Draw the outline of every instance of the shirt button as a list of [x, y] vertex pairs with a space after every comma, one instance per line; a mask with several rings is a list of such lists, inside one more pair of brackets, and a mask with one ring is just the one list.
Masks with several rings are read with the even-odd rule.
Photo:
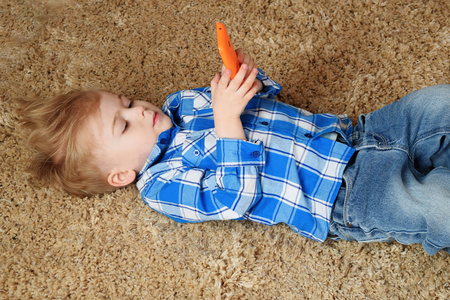
[[258, 158], [260, 156], [260, 152], [259, 151], [255, 151], [251, 153], [252, 156], [256, 158]]
[[312, 134], [308, 133], [304, 134], [304, 136], [308, 138], [312, 138], [313, 137]]
[[266, 127], [269, 123], [265, 121], [261, 122], [262, 125], [266, 125]]
[[161, 144], [164, 144], [168, 141], [164, 138], [162, 138], [160, 141]]
[[193, 154], [196, 156], [198, 156], [200, 153], [200, 151], [198, 150], [194, 150]]

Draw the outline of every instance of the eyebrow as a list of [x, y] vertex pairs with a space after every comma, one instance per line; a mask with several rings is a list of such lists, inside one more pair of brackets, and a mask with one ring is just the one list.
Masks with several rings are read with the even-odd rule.
[[[119, 120], [120, 112], [121, 111], [117, 111], [115, 115], [114, 116], [112, 124], [112, 136], [114, 136], [114, 131], [115, 125], [117, 121], [118, 118]], [[121, 101], [122, 97], [122, 95], [118, 95], [118, 100]]]

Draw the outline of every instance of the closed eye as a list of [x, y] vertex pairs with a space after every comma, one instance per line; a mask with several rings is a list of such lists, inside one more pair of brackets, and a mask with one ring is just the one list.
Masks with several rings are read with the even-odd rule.
[[122, 133], [126, 132], [129, 127], [129, 125], [128, 121], [124, 121], [124, 128]]
[[[118, 97], [124, 107], [131, 108], [133, 105], [134, 101], [130, 100], [129, 100], [125, 97], [122, 95], [118, 95]], [[130, 101], [129, 102], [127, 106], [126, 101]]]
[[[123, 133], [125, 133], [129, 127], [129, 122], [125, 120], [124, 122], [125, 122], [124, 126]], [[134, 101], [130, 100], [128, 106], [128, 108], [132, 108], [133, 107]]]

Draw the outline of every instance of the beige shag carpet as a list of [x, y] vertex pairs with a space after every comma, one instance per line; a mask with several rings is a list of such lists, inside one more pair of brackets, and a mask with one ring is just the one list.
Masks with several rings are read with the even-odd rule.
[[15, 109], [17, 98], [48, 97], [77, 88], [100, 87], [138, 99], [145, 99], [161, 105], [167, 94], [182, 89], [207, 86], [221, 64], [216, 50], [215, 23], [219, 20], [226, 25], [235, 45], [251, 53], [260, 67], [284, 87], [279, 99], [315, 112], [348, 113], [355, 122], [358, 115], [382, 107], [417, 89], [436, 84], [450, 82], [450, 2], [446, 0], [291, 0], [200, 1], [186, 0], [1, 0], [0, 8], [0, 299], [450, 299], [450, 255], [442, 252], [430, 258], [418, 245], [382, 244], [366, 244], [327, 241], [322, 244], [300, 237], [284, 225], [268, 227], [248, 222], [235, 221], [180, 225], [146, 207], [134, 187], [91, 198], [72, 197], [56, 188], [42, 184], [25, 172], [31, 153], [24, 144], [27, 134], [20, 129]]

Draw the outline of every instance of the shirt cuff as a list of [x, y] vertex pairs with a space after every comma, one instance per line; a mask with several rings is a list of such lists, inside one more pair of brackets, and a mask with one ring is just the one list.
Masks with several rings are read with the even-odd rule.
[[258, 79], [262, 82], [263, 86], [263, 90], [256, 94], [258, 97], [265, 98], [274, 98], [282, 89], [282, 88], [278, 83], [271, 79], [260, 69], [258, 69], [258, 73], [257, 78]]
[[221, 138], [217, 140], [217, 151], [218, 167], [232, 167], [255, 166], [263, 166], [265, 163], [265, 152], [263, 143], [261, 141], [251, 142], [235, 139]]

